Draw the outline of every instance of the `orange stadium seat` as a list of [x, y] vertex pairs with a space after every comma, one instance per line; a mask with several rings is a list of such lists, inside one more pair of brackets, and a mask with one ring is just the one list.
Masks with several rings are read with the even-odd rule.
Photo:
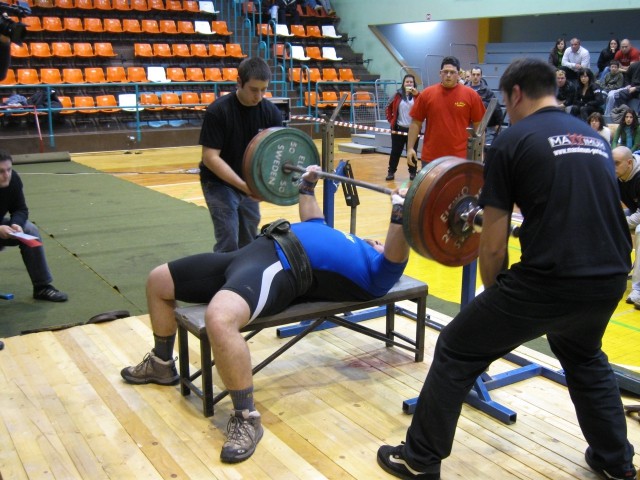
[[321, 102], [318, 102], [318, 106], [324, 108], [335, 108], [338, 103], [338, 99], [336, 91], [322, 91], [322, 98]]
[[121, 110], [121, 108], [118, 108], [118, 104], [116, 99], [114, 95], [110, 94], [100, 95], [96, 96], [95, 101], [97, 107], [99, 107], [99, 111], [105, 113], [113, 113], [117, 112]]
[[311, 91], [313, 92], [304, 92], [304, 102], [305, 106], [315, 107], [318, 106], [317, 100], [317, 96], [316, 92]]
[[84, 27], [85, 31], [95, 33], [103, 33], [104, 30], [101, 18], [84, 18]]
[[167, 67], [166, 71], [166, 75], [167, 79], [176, 82], [185, 82], [186, 80], [185, 74], [183, 68], [179, 67]]
[[238, 77], [238, 72], [237, 68], [231, 67], [224, 67], [226, 68], [222, 68], [222, 77], [223, 81], [229, 81], [236, 82]]
[[156, 20], [152, 19], [142, 19], [140, 23], [141, 23], [141, 28], [143, 33], [152, 34], [158, 34], [160, 33], [159, 26], [158, 22]]
[[201, 98], [201, 103], [205, 104], [205, 107], [214, 102], [216, 98], [216, 94], [213, 92], [201, 92], [200, 96]]
[[290, 68], [288, 73], [289, 75], [289, 79], [291, 82], [298, 83], [308, 83], [308, 77], [303, 72], [301, 68], [300, 68], [294, 67], [296, 68]]
[[242, 49], [240, 44], [234, 43], [227, 43], [225, 49], [226, 53], [228, 57], [241, 58], [245, 58], [248, 56], [242, 52]]
[[182, 20], [178, 20], [177, 23], [177, 29], [179, 33], [184, 34], [195, 34], [195, 31], [193, 22], [189, 21]]
[[323, 61], [325, 60], [322, 55], [319, 47], [312, 46], [308, 46], [306, 49], [306, 54], [310, 59], [318, 61]]
[[18, 84], [28, 85], [39, 84], [41, 83], [36, 69], [24, 68], [19, 68], [16, 72], [17, 81], [15, 82]]
[[159, 29], [160, 33], [165, 34], [178, 34], [177, 26], [175, 21], [173, 20], [162, 19], [160, 20], [159, 21]]
[[73, 0], [55, 0], [54, 4], [56, 8], [66, 9], [70, 9], [75, 8], [75, 6]]
[[67, 42], [52, 42], [51, 47], [53, 56], [61, 58], [68, 58], [74, 56], [72, 49], [71, 44]]
[[338, 71], [334, 68], [323, 68], [322, 71], [322, 77], [323, 81], [327, 81], [336, 82], [341, 81], [338, 76]]
[[58, 96], [58, 98], [62, 106], [63, 110], [60, 111], [61, 114], [68, 115], [74, 114], [76, 111], [73, 107], [73, 103], [71, 97], [67, 96]]
[[27, 43], [22, 42], [22, 45], [18, 45], [12, 42], [10, 45], [10, 56], [13, 58], [28, 58], [30, 55], [29, 49]]
[[363, 91], [359, 91], [354, 93], [353, 98], [353, 102], [354, 106], [359, 107], [376, 107], [377, 105], [375, 101], [371, 92]]
[[150, 9], [148, 6], [147, 0], [130, 0], [131, 9], [138, 11], [149, 11]]
[[185, 108], [181, 104], [180, 96], [174, 92], [163, 92], [160, 97], [160, 101], [163, 106], [168, 109], [173, 110], [181, 110]]
[[163, 11], [165, 10], [165, 6], [163, 0], [148, 0], [147, 2], [150, 10]]
[[323, 39], [322, 34], [319, 26], [315, 25], [307, 25], [306, 28], [306, 34], [308, 38], [312, 38]]
[[173, 57], [173, 56], [170, 45], [167, 43], [155, 43], [157, 44], [153, 44], [153, 52], [154, 56], [159, 57]]
[[204, 69], [205, 81], [207, 81], [218, 82], [223, 81], [221, 69], [220, 68], [212, 67], [205, 67]]
[[142, 31], [141, 26], [139, 20], [135, 19], [123, 19], [122, 26], [123, 24], [123, 31], [129, 33], [141, 33]]
[[40, 79], [43, 84], [62, 84], [62, 76], [60, 70], [56, 68], [41, 68], [40, 71]]
[[98, 110], [94, 108], [95, 106], [95, 101], [93, 97], [89, 96], [75, 96], [73, 99], [74, 106], [79, 113], [89, 115], [93, 114], [98, 113]]
[[16, 75], [13, 69], [9, 68], [7, 71], [5, 78], [1, 81], [0, 80], [0, 85], [15, 85], [17, 82]]
[[80, 84], [85, 83], [83, 73], [81, 69], [77, 68], [64, 68], [62, 71], [63, 83]]
[[75, 0], [75, 7], [79, 9], [92, 10], [93, 10], [94, 6], [93, 5], [93, 0]]
[[79, 32], [84, 32], [84, 28], [83, 24], [82, 19], [75, 17], [64, 17], [63, 24], [66, 31]]
[[139, 83], [148, 82], [145, 68], [136, 66], [134, 67], [127, 67], [127, 77], [130, 82], [134, 82]]
[[183, 43], [179, 43], [177, 44], [172, 44], [171, 47], [173, 56], [178, 57], [189, 58], [192, 56], [188, 45]]
[[162, 110], [165, 108], [160, 105], [160, 101], [158, 95], [154, 93], [140, 93], [140, 104], [147, 110]]
[[360, 80], [359, 79], [355, 77], [351, 68], [340, 68], [339, 71], [339, 76], [341, 81], [350, 82], [357, 82]]
[[204, 74], [202, 68], [196, 67], [187, 67], [185, 70], [185, 77], [187, 81], [203, 82], [205, 81]]
[[223, 36], [230, 36], [234, 33], [230, 31], [229, 32], [226, 21], [212, 21], [212, 30], [215, 34]]
[[94, 0], [94, 8], [98, 10], [113, 10], [112, 3], [111, 5], [111, 0]]
[[76, 57], [81, 57], [88, 58], [95, 57], [93, 50], [93, 47], [91, 43], [83, 42], [73, 43], [73, 52]]
[[153, 50], [151, 44], [147, 43], [135, 43], [134, 46], [134, 56], [137, 57], [149, 57], [149, 58], [154, 56]]
[[94, 45], [95, 56], [100, 57], [116, 57], [117, 55], [114, 50], [112, 43], [108, 42], [95, 42]]
[[130, 6], [129, 0], [113, 0], [113, 1], [112, 5], [114, 10], [125, 11], [130, 11], [131, 9], [131, 4]]
[[105, 18], [103, 22], [104, 26], [104, 31], [108, 33], [122, 33], [123, 31], [121, 20], [117, 18]]
[[114, 83], [127, 83], [128, 81], [125, 70], [123, 66], [107, 66], [106, 69], [106, 81]]
[[32, 57], [45, 58], [52, 57], [51, 49], [48, 43], [40, 42], [33, 42], [29, 44], [29, 49]]
[[192, 56], [196, 57], [200, 57], [204, 58], [209, 57], [209, 52], [208, 54], [207, 46], [204, 44], [190, 44], [190, 49]]
[[65, 30], [62, 19], [59, 17], [42, 17], [42, 26], [45, 31], [52, 32], [62, 32]]
[[200, 11], [199, 4], [197, 0], [183, 0], [183, 10], [188, 11], [194, 13], [199, 13]]
[[34, 16], [27, 16], [20, 21], [26, 25], [26, 30], [30, 32], [43, 31], [42, 23], [41, 22], [40, 17]]
[[300, 38], [307, 38], [307, 34], [305, 32], [304, 26], [302, 25], [291, 25], [291, 34], [295, 36], [293, 37]]
[[319, 68], [310, 68], [309, 71], [309, 81], [312, 83], [316, 83], [320, 81], [322, 81], [321, 72]]
[[224, 45], [220, 44], [216, 44], [212, 43], [213, 44], [209, 44], [209, 56], [217, 58], [226, 58], [227, 56], [226, 51]]
[[86, 67], [84, 70], [85, 81], [88, 83], [105, 83], [106, 81], [103, 68], [97, 67]]
[[181, 0], [166, 0], [166, 6], [165, 4], [166, 10], [173, 11], [182, 11], [183, 9]]
[[187, 108], [191, 110], [199, 110], [203, 108], [200, 104], [199, 106], [200, 100], [197, 92], [183, 92], [181, 95], [181, 104]]

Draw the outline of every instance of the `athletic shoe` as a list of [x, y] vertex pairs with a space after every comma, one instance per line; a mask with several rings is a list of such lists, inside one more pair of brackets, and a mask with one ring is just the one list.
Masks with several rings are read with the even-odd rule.
[[388, 181], [394, 180], [394, 174], [391, 173], [386, 176], [385, 180]]
[[633, 304], [636, 308], [640, 308], [640, 291], [636, 290], [631, 290], [630, 294], [629, 295], [626, 300], [626, 303], [631, 304]]
[[399, 478], [406, 479], [440, 480], [440, 472], [432, 473], [421, 472], [411, 468], [403, 456], [403, 445], [395, 446], [384, 445], [379, 448], [377, 454], [377, 461], [381, 468], [390, 474]]
[[156, 356], [153, 350], [146, 354], [142, 361], [137, 365], [124, 368], [121, 372], [121, 375], [126, 382], [133, 384], [144, 384], [153, 383], [166, 386], [179, 384], [179, 376], [176, 369], [174, 359], [163, 360]]
[[410, 180], [414, 180], [414, 179], [416, 175], [416, 173], [410, 173]]
[[244, 410], [236, 411], [232, 414], [227, 426], [227, 440], [223, 445], [220, 457], [222, 462], [227, 463], [238, 463], [250, 457], [254, 452], [258, 443], [263, 435], [264, 431], [261, 425], [261, 418], [259, 412], [255, 411]]
[[44, 300], [54, 302], [63, 302], [67, 301], [68, 297], [65, 293], [61, 292], [51, 285], [49, 285], [42, 287], [34, 288], [33, 298], [39, 300]]
[[600, 475], [602, 479], [611, 480], [635, 480], [637, 473], [632, 464], [617, 468], [606, 468], [600, 465], [598, 465], [592, 457], [591, 447], [588, 447], [585, 453], [585, 459], [590, 468]]

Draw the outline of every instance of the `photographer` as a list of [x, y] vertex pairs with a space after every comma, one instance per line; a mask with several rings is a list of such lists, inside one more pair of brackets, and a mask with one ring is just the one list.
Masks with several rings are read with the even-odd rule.
[[10, 63], [10, 39], [4, 35], [0, 35], [0, 81], [4, 80], [6, 76]]

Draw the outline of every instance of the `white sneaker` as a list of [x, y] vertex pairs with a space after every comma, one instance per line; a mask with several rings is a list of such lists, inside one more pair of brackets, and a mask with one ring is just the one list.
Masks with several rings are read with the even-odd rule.
[[640, 309], [640, 291], [636, 290], [632, 290], [626, 300], [626, 303], [630, 304], [634, 304], [636, 308]]

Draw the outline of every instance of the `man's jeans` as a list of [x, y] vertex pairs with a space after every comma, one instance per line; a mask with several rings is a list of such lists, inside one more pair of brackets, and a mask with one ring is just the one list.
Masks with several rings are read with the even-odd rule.
[[611, 115], [611, 111], [617, 106], [621, 105], [627, 102], [631, 99], [631, 94], [628, 90], [628, 87], [624, 87], [616, 90], [611, 90], [607, 95], [605, 110], [604, 115], [608, 117]]
[[[35, 247], [30, 247], [16, 240], [6, 240], [0, 239], [0, 250], [7, 246], [19, 246], [23, 261], [34, 287], [42, 287], [52, 283], [52, 277], [47, 264], [43, 246]], [[41, 240], [41, 238], [37, 227], [28, 220], [23, 229], [24, 233], [30, 235], [34, 236]], [[9, 217], [2, 220], [2, 225], [10, 225]]]
[[225, 184], [218, 182], [207, 181], [202, 183], [203, 192], [213, 223], [216, 242], [213, 248], [213, 252], [228, 252], [237, 250], [254, 240], [258, 232], [258, 227], [260, 219], [259, 203]]

